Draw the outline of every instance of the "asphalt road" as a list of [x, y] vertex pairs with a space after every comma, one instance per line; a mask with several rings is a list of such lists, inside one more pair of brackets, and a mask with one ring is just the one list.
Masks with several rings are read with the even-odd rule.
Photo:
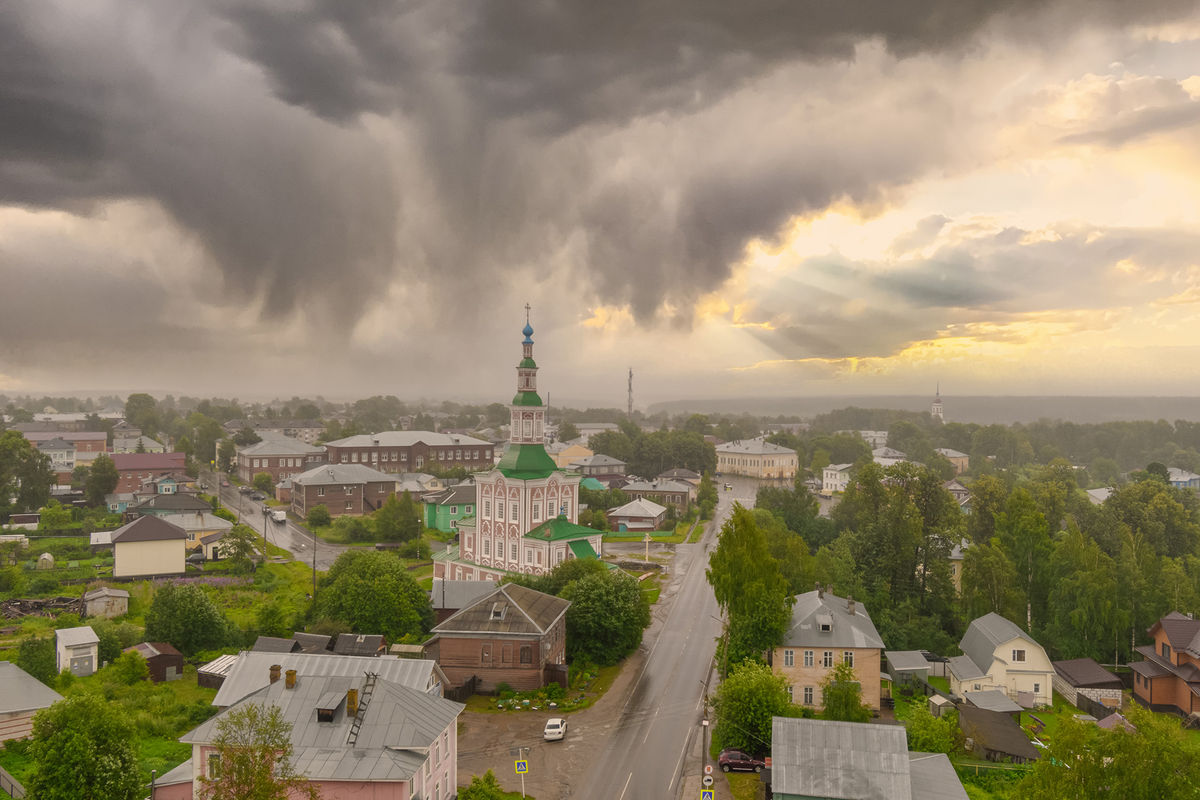
[[572, 781], [571, 796], [593, 800], [660, 800], [677, 797], [685, 764], [698, 771], [701, 763], [687, 755], [698, 748], [704, 709], [704, 692], [721, 627], [716, 600], [705, 576], [708, 551], [715, 546], [717, 530], [727, 518], [735, 500], [752, 506], [755, 488], [751, 483], [738, 481], [730, 491], [721, 490], [717, 512], [700, 543], [677, 545], [672, 580], [681, 582], [668, 613], [668, 617], [645, 662], [643, 671], [632, 685], [614, 731], [594, 759], [591, 769], [578, 782]]
[[209, 484], [209, 491], [217, 488], [222, 505], [239, 516], [239, 521], [250, 526], [260, 534], [264, 534], [268, 542], [290, 552], [295, 559], [309, 564], [313, 563], [313, 547], [316, 546], [316, 568], [320, 571], [327, 571], [339, 555], [348, 548], [344, 546], [320, 541], [290, 520], [282, 524], [271, 520], [264, 512], [265, 504], [239, 492], [237, 486], [221, 487], [219, 478], [212, 473], [205, 471], [200, 479]]

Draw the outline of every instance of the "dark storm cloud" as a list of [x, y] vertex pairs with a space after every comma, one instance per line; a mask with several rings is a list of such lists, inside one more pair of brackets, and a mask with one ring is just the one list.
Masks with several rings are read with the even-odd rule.
[[[986, 26], [1031, 31], [1046, 39], [1080, 26], [1170, 19], [1197, 5], [1173, 0], [936, 0], [932, 2], [528, 2], [245, 2], [214, 0], [207, 4], [86, 4], [46, 1], [9, 5], [0, 19], [0, 203], [74, 208], [119, 197], [153, 201], [206, 250], [225, 277], [231, 305], [261, 298], [269, 316], [295, 314], [344, 332], [395, 277], [427, 287], [434, 312], [453, 309], [467, 325], [522, 271], [570, 264], [585, 291], [604, 303], [629, 303], [642, 323], [720, 285], [750, 239], [773, 236], [789, 217], [843, 200], [873, 201], [939, 163], [952, 141], [950, 110], [936, 87], [920, 87], [919, 103], [924, 117], [877, 132], [878, 116], [895, 110], [882, 101], [855, 117], [803, 113], [805, 86], [775, 86], [750, 112], [716, 110], [739, 90], [790, 66], [851, 59], [860, 42], [876, 38], [899, 56], [963, 51]], [[971, 301], [967, 286], [911, 276], [893, 288], [902, 296], [928, 295], [935, 304]], [[794, 131], [772, 130], [783, 114]], [[838, 114], [852, 103], [828, 97]]]

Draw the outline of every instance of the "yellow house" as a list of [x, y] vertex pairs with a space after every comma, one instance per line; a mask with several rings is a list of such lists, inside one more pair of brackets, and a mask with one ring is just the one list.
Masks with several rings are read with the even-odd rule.
[[1014, 623], [994, 612], [971, 621], [960, 645], [964, 655], [950, 658], [947, 665], [951, 693], [961, 695], [966, 692], [999, 689], [1023, 706], [1031, 707], [1051, 704], [1054, 668], [1043, 648]]
[[161, 518], [152, 516], [143, 516], [113, 532], [114, 564], [113, 577], [117, 578], [180, 575], [185, 572], [185, 549], [188, 536], [184, 529]]
[[767, 442], [762, 437], [753, 439], [729, 442], [716, 446], [717, 464], [717, 472], [724, 474], [740, 475], [766, 479], [794, 479], [798, 466], [798, 459], [796, 451]]
[[558, 467], [565, 468], [574, 462], [594, 455], [593, 451], [579, 443], [560, 442], [546, 446], [546, 450]]
[[853, 667], [861, 687], [863, 702], [877, 711], [880, 707], [880, 657], [884, 645], [865, 607], [852, 599], [837, 597], [820, 588], [797, 596], [792, 611], [791, 624], [782, 641], [771, 653], [771, 666], [787, 679], [789, 693], [796, 704], [820, 708], [823, 704], [821, 684], [837, 663], [847, 663]]

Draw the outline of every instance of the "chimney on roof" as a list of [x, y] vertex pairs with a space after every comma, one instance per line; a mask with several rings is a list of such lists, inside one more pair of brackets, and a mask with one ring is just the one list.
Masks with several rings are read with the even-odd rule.
[[296, 684], [297, 672], [295, 669], [288, 669], [285, 674], [285, 685], [286, 689], [294, 689]]
[[855, 614], [855, 602], [852, 596], [847, 596], [847, 610], [848, 614], [853, 615]]
[[270, 665], [270, 673], [269, 671], [270, 683], [272, 684], [278, 681], [280, 677], [282, 668], [279, 664]]
[[346, 702], [347, 716], [352, 718], [357, 716], [358, 710], [358, 690], [353, 688], [347, 690]]

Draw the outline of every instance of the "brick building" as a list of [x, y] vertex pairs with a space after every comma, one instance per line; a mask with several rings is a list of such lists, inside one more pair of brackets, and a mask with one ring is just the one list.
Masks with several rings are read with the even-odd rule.
[[120, 478], [115, 493], [131, 493], [141, 489], [144, 481], [150, 481], [184, 471], [186, 458], [184, 453], [115, 453], [111, 456]]
[[317, 505], [325, 505], [333, 517], [352, 515], [356, 516], [373, 513], [391, 496], [396, 494], [397, 482], [393, 475], [388, 475], [363, 464], [326, 464], [292, 477], [291, 510], [301, 518], [306, 518], [310, 510]]
[[272, 435], [255, 444], [239, 448], [237, 455], [237, 475], [243, 481], [249, 483], [256, 474], [263, 472], [270, 474], [273, 483], [300, 474], [324, 463], [326, 458], [324, 449], [289, 437]]
[[493, 468], [494, 462], [494, 444], [465, 435], [415, 431], [387, 431], [374, 434], [355, 435], [325, 444], [329, 464], [364, 464], [386, 473], [418, 472], [430, 469], [444, 470], [456, 467], [462, 467], [473, 471]]
[[451, 686], [460, 686], [474, 677], [479, 678], [478, 690], [489, 691], [502, 681], [518, 691], [537, 689], [560, 676], [565, 680], [566, 613], [569, 601], [514, 584], [504, 584], [454, 614], [432, 629], [433, 637], [424, 644], [425, 657], [435, 660], [444, 672]]
[[695, 490], [690, 484], [678, 481], [657, 479], [653, 481], [632, 481], [619, 488], [631, 499], [643, 499], [652, 501], [659, 504], [673, 506], [679, 513], [685, 513], [694, 494]]

